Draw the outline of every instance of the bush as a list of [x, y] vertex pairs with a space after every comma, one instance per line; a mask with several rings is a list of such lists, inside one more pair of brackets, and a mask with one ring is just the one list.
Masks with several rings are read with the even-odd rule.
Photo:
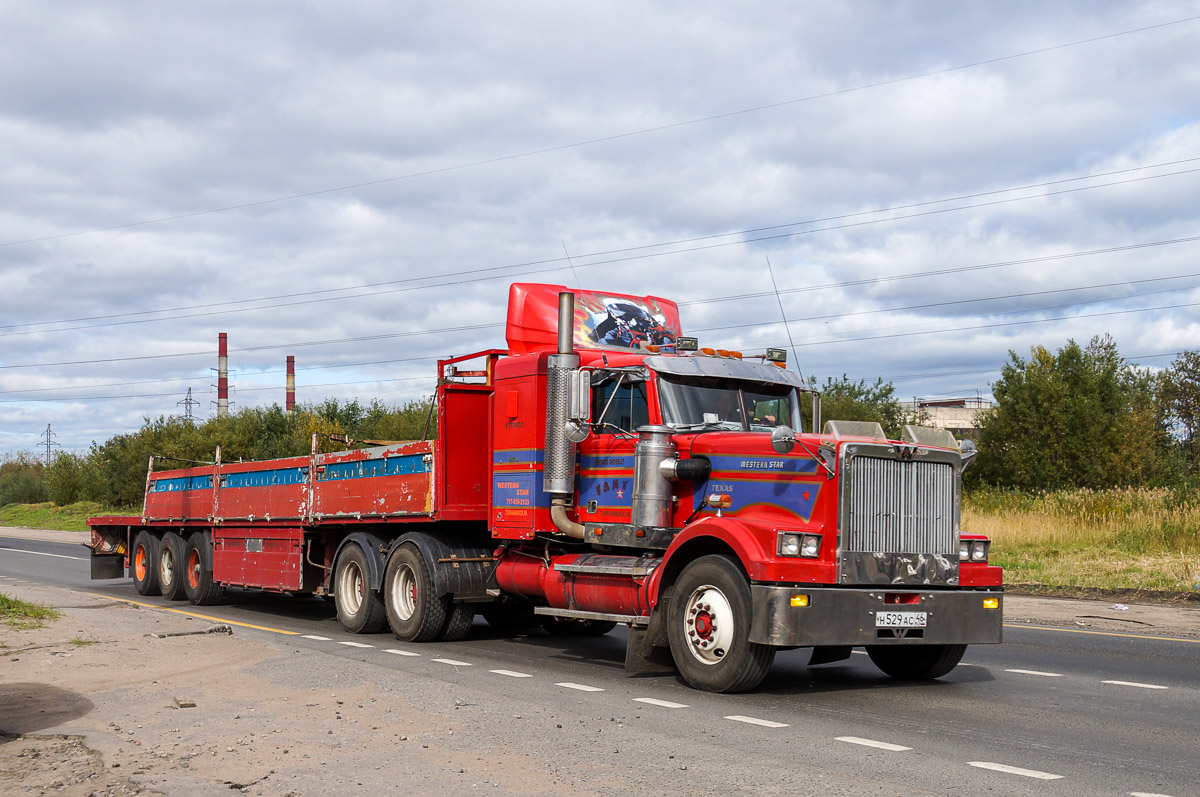
[[44, 465], [30, 454], [23, 452], [5, 458], [0, 465], [0, 506], [15, 503], [34, 503], [48, 501], [48, 493], [43, 480]]

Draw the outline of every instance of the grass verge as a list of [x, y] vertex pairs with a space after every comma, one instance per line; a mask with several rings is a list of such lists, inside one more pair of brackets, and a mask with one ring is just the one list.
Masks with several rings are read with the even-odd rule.
[[50, 502], [30, 504], [11, 504], [0, 507], [0, 526], [21, 526], [40, 529], [52, 529], [72, 531], [87, 531], [86, 520], [91, 516], [140, 514], [140, 509], [115, 508], [105, 507], [96, 502], [85, 501], [63, 506], [57, 506]]
[[59, 612], [52, 608], [14, 598], [0, 592], [0, 619], [9, 627], [20, 630], [29, 630], [43, 627], [46, 621], [59, 618]]
[[978, 488], [964, 497], [963, 530], [986, 534], [992, 541], [990, 563], [1005, 567], [1005, 583], [1110, 591], [1137, 590], [1183, 593], [1200, 592], [1200, 495], [1166, 489], [1082, 490], [1032, 494]]

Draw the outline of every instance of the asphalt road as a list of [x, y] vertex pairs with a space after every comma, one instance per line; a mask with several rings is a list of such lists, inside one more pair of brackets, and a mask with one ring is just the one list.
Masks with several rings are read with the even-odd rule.
[[681, 761], [721, 760], [745, 767], [745, 785], [762, 777], [764, 790], [779, 789], [779, 772], [804, 772], [806, 778], [829, 778], [827, 790], [806, 782], [804, 793], [842, 793], [1054, 795], [1199, 795], [1200, 783], [1200, 641], [1006, 625], [1004, 645], [972, 647], [960, 667], [937, 682], [911, 685], [886, 678], [860, 653], [845, 662], [809, 668], [806, 650], [781, 652], [769, 677], [755, 693], [716, 696], [690, 689], [674, 676], [630, 676], [623, 671], [624, 631], [589, 639], [555, 638], [536, 631], [514, 638], [499, 637], [480, 619], [467, 639], [459, 643], [405, 644], [386, 634], [359, 636], [343, 633], [327, 600], [230, 591], [223, 606], [200, 607], [137, 596], [129, 579], [89, 582], [86, 549], [76, 545], [0, 538], [0, 586], [22, 581], [65, 587], [241, 624], [236, 632], [315, 657], [348, 657], [399, 674], [457, 684], [480, 695], [481, 711], [512, 712], [515, 706], [593, 722], [598, 717], [634, 718]]

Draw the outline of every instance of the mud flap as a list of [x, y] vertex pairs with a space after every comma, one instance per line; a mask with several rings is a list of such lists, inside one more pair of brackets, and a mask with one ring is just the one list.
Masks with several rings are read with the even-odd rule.
[[852, 646], [815, 646], [808, 665], [811, 666], [841, 661], [851, 658]]
[[676, 669], [669, 647], [652, 645], [650, 633], [646, 628], [630, 628], [625, 658], [625, 670], [631, 674], [667, 674], [674, 673]]
[[125, 577], [125, 556], [121, 554], [93, 554], [90, 558], [90, 580], [116, 579]]

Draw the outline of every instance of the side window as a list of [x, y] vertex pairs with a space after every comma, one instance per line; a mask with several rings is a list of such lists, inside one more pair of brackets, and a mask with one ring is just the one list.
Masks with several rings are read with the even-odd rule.
[[[599, 434], [612, 434], [620, 430], [634, 432], [639, 427], [649, 424], [648, 405], [644, 382], [624, 382], [618, 387], [614, 379], [593, 391], [592, 421], [596, 424], [609, 424], [598, 429]], [[607, 415], [600, 416], [608, 404]], [[609, 400], [615, 392], [616, 395], [609, 406]]]

